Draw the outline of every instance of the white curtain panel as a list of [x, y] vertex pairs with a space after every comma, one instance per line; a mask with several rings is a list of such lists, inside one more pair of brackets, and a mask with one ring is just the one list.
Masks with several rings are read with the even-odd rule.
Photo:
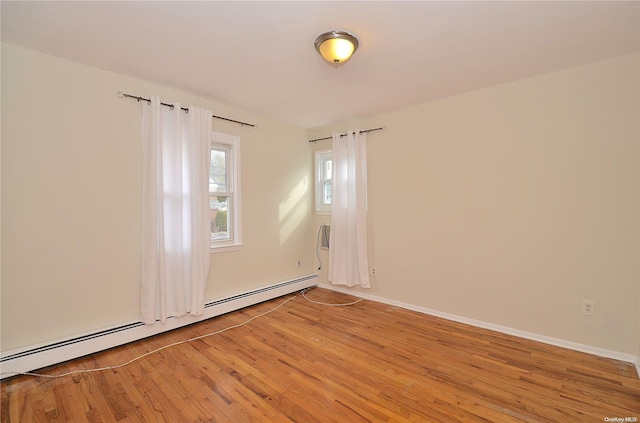
[[210, 258], [210, 225], [208, 191], [210, 148], [212, 129], [212, 111], [191, 107], [186, 114], [177, 103], [171, 108], [162, 106], [158, 97], [152, 96], [150, 103], [143, 102], [143, 171], [141, 305], [142, 321], [146, 324], [153, 324], [158, 320], [164, 323], [168, 317], [182, 316], [187, 314], [198, 315], [204, 313], [204, 294], [208, 277]]
[[365, 288], [370, 288], [367, 252], [367, 153], [366, 134], [357, 130], [351, 131], [343, 138], [338, 134], [333, 134], [333, 181], [332, 204], [332, 221], [330, 233], [330, 239], [328, 279], [333, 285], [359, 286]]

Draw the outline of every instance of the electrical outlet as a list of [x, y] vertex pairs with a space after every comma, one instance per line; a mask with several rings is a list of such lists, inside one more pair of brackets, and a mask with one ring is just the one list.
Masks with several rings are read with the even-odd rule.
[[583, 300], [582, 305], [582, 314], [584, 315], [593, 316], [595, 312], [595, 302], [590, 300]]
[[374, 275], [375, 277], [376, 273], [376, 269], [374, 266], [372, 269], [372, 275]]
[[298, 260], [297, 263], [298, 267], [301, 267], [301, 260]]

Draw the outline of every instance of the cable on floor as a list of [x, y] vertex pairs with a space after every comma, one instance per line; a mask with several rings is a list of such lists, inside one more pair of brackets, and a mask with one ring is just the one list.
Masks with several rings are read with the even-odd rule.
[[305, 295], [308, 290], [309, 289], [300, 292], [303, 298], [312, 303], [325, 306], [348, 306], [356, 304], [362, 301], [362, 298], [359, 299], [355, 301], [347, 303], [339, 303], [335, 304], [331, 303], [326, 303], [313, 300], [310, 299]]
[[351, 303], [337, 304], [324, 303], [312, 300], [305, 295], [312, 287], [300, 291], [295, 295], [287, 299], [274, 308], [248, 319], [243, 322], [220, 330], [195, 337], [185, 340], [175, 342], [158, 348], [141, 355], [121, 364], [91, 369], [84, 369], [71, 371], [56, 375], [52, 375], [34, 372], [4, 372], [0, 374], [4, 375], [17, 376], [22, 375], [55, 379], [79, 374], [99, 372], [103, 371], [120, 369], [139, 360], [171, 347], [183, 344], [222, 333], [232, 329], [241, 327], [257, 319], [277, 310], [300, 295], [311, 303], [327, 306], [346, 306], [355, 304], [363, 300], [361, 299]]

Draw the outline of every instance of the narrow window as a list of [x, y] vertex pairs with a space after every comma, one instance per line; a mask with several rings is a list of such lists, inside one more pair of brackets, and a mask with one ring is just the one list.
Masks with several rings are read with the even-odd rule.
[[332, 180], [332, 150], [323, 150], [315, 153], [316, 171], [316, 212], [319, 214], [330, 214], [331, 210], [333, 185]]
[[240, 164], [240, 137], [214, 132], [212, 136], [210, 155], [209, 190], [209, 200], [211, 220], [211, 247], [213, 252], [227, 251], [239, 249], [242, 245], [240, 219], [240, 174], [239, 170]]

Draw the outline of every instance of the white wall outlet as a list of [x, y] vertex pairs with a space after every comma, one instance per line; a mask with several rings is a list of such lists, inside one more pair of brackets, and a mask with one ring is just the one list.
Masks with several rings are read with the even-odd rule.
[[582, 305], [582, 314], [584, 315], [593, 316], [595, 312], [595, 302], [590, 300], [583, 300]]
[[372, 275], [374, 275], [375, 277], [376, 273], [376, 269], [374, 266], [372, 269]]
[[300, 269], [301, 265], [301, 260], [298, 260], [297, 263], [297, 265]]

